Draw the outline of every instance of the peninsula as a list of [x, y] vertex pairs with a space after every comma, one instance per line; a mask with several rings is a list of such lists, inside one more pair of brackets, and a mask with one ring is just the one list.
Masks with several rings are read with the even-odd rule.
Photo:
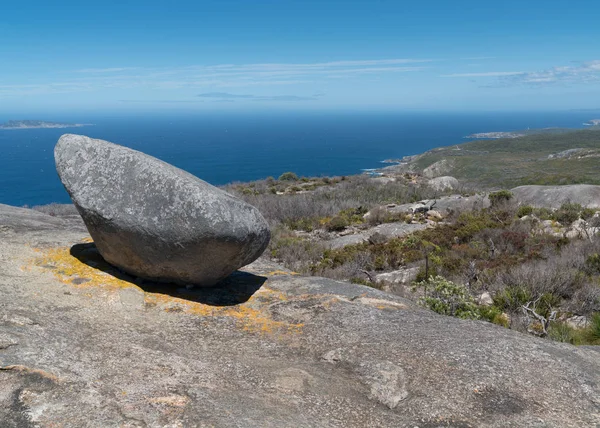
[[78, 127], [91, 126], [91, 124], [74, 124], [68, 123], [50, 122], [34, 120], [10, 120], [5, 123], [0, 124], [0, 130], [25, 129], [52, 128], [73, 128]]

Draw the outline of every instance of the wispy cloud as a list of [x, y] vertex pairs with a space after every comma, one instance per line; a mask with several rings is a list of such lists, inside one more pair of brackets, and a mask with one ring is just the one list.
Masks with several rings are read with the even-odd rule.
[[600, 82], [600, 60], [585, 62], [575, 66], [560, 66], [545, 70], [540, 71], [524, 73], [511, 80], [513, 83], [532, 84], [551, 84], [564, 82], [567, 83], [596, 83]]
[[318, 98], [315, 96], [310, 97], [291, 95], [260, 96], [255, 95], [243, 94], [235, 94], [219, 92], [213, 92], [209, 93], [203, 93], [198, 95], [198, 97], [205, 98], [209, 98], [220, 101], [250, 100], [259, 101], [304, 101], [315, 100]]
[[544, 70], [538, 71], [495, 71], [471, 73], [456, 73], [443, 75], [440, 77], [461, 78], [476, 78], [481, 77], [498, 78], [495, 83], [488, 86], [492, 87], [514, 85], [530, 85], [534, 86], [564, 83], [580, 84], [593, 83], [600, 83], [600, 60], [595, 60], [581, 63], [573, 66], [559, 66]]
[[442, 75], [441, 77], [496, 77], [511, 76], [522, 75], [526, 73], [519, 71], [493, 71], [491, 72], [487, 72], [465, 73], [458, 73]]
[[[129, 90], [134, 89], [154, 90], [242, 88], [307, 84], [325, 84], [334, 80], [360, 79], [363, 75], [378, 76], [418, 72], [426, 69], [433, 59], [390, 58], [386, 59], [372, 59], [298, 63], [258, 63], [236, 64], [196, 65], [180, 67], [151, 68], [133, 67], [84, 68], [63, 73], [63, 79], [56, 81], [49, 81], [41, 74], [38, 81], [6, 82], [6, 86], [0, 86], [0, 96], [10, 96], [82, 92], [115, 89]], [[286, 95], [288, 100], [297, 99]]]
[[90, 68], [75, 70], [76, 73], [113, 73], [131, 70], [135, 70], [137, 68], [133, 67], [115, 67], [113, 68]]
[[164, 99], [160, 100], [153, 99], [149, 100], [135, 99], [122, 99], [124, 100], [119, 100], [119, 102], [124, 103], [152, 103], [177, 104], [184, 103], [182, 104], [196, 103], [200, 103], [204, 101], [202, 100], [168, 100]]
[[235, 94], [220, 92], [211, 92], [209, 93], [205, 93], [199, 94], [196, 96], [203, 98], [209, 98], [230, 99], [249, 99], [254, 98], [254, 95], [247, 95]]
[[482, 60], [495, 59], [495, 57], [491, 56], [476, 56], [472, 57], [464, 57], [459, 59], [464, 60], [471, 61], [474, 60]]

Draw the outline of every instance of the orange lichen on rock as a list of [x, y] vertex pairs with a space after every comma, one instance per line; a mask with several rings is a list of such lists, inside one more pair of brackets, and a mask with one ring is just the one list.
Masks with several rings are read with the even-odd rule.
[[51, 269], [55, 277], [63, 283], [81, 287], [95, 286], [121, 288], [135, 286], [129, 282], [121, 279], [105, 271], [109, 269], [102, 265], [108, 265], [103, 259], [97, 260], [88, 260], [84, 262], [72, 255], [69, 247], [54, 248], [37, 250], [40, 255], [33, 263], [37, 266]]
[[299, 273], [291, 271], [276, 270], [267, 273], [266, 276], [270, 276], [287, 275], [299, 275]]
[[157, 293], [146, 293], [145, 300], [147, 304], [162, 307], [168, 311], [175, 311], [175, 307], [179, 308], [182, 312], [192, 314], [201, 317], [225, 317], [234, 319], [237, 325], [245, 331], [269, 334], [280, 333], [300, 333], [304, 324], [295, 324], [273, 319], [268, 309], [269, 304], [281, 301], [284, 294], [265, 288], [265, 290], [258, 292], [246, 302], [232, 306], [216, 306], [210, 305]]
[[41, 268], [50, 269], [56, 278], [61, 282], [79, 288], [97, 287], [109, 292], [117, 292], [121, 289], [134, 286], [144, 293], [144, 300], [147, 306], [155, 306], [168, 312], [181, 312], [203, 317], [226, 317], [234, 319], [237, 326], [246, 331], [263, 333], [267, 334], [300, 332], [303, 324], [294, 324], [273, 319], [268, 308], [270, 304], [283, 301], [288, 298], [286, 294], [264, 286], [246, 301], [237, 305], [221, 306], [212, 305], [186, 298], [173, 296], [169, 294], [144, 291], [136, 285], [127, 280], [119, 278], [120, 272], [103, 260], [100, 255], [92, 251], [85, 252], [85, 257], [80, 254], [77, 258], [72, 254], [73, 250], [67, 247], [44, 249], [35, 250], [39, 256], [34, 261], [34, 265]]

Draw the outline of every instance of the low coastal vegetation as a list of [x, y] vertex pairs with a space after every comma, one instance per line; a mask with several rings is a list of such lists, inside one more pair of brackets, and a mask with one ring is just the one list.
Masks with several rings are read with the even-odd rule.
[[445, 175], [451, 175], [464, 182], [480, 187], [500, 187], [510, 188], [521, 185], [595, 184], [600, 184], [600, 171], [598, 167], [598, 158], [600, 154], [600, 126], [595, 126], [589, 129], [576, 131], [534, 133], [514, 138], [474, 141], [452, 146], [434, 149], [415, 157], [406, 166], [392, 167], [401, 170], [423, 170], [438, 166], [443, 167]]
[[[600, 221], [596, 210], [568, 202], [555, 210], [518, 204], [509, 190], [488, 193], [489, 206], [476, 209], [455, 210], [437, 218], [436, 212], [399, 212], [388, 208], [424, 200], [444, 199], [444, 192], [434, 191], [413, 176], [402, 174], [391, 180], [362, 176], [304, 179], [286, 173], [281, 179], [230, 185], [228, 189], [259, 208], [271, 225], [273, 235], [268, 251], [271, 258], [300, 273], [350, 281], [393, 292], [413, 300], [441, 314], [486, 321], [539, 336], [575, 344], [599, 344], [598, 326], [600, 309], [600, 239], [595, 237]], [[422, 224], [428, 227], [402, 236], [392, 237], [372, 233], [368, 240], [332, 247], [330, 238], [358, 234], [387, 222], [397, 224]], [[386, 282], [386, 274], [403, 271], [415, 273], [402, 285]], [[310, 183], [311, 190], [297, 190], [303, 183]]]

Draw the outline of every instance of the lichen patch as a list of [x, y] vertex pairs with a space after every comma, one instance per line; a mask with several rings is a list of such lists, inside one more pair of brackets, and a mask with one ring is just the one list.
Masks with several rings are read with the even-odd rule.
[[50, 271], [60, 282], [76, 288], [85, 289], [99, 288], [109, 293], [106, 298], [110, 300], [112, 295], [117, 296], [120, 291], [127, 288], [137, 288], [144, 294], [144, 302], [147, 307], [156, 307], [168, 312], [181, 312], [199, 317], [212, 318], [222, 317], [234, 320], [237, 327], [249, 332], [267, 334], [284, 334], [301, 332], [303, 325], [274, 320], [269, 309], [271, 305], [289, 299], [288, 295], [264, 285], [260, 288], [245, 301], [238, 304], [224, 305], [213, 305], [193, 300], [193, 295], [180, 297], [169, 294], [151, 292], [144, 290], [125, 278], [119, 271], [103, 260], [101, 256], [91, 253], [77, 257], [71, 254], [71, 249], [67, 247], [59, 247], [47, 249], [36, 249], [36, 256], [33, 265], [46, 271]]

